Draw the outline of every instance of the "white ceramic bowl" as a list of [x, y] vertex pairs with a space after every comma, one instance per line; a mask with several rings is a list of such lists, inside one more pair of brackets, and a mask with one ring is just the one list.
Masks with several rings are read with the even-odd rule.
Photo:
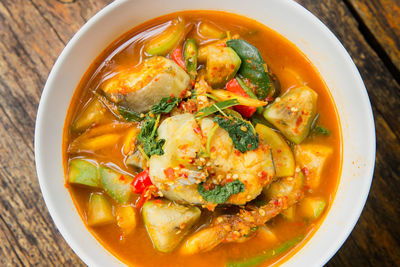
[[85, 227], [77, 212], [70, 196], [64, 185], [64, 175], [62, 161], [62, 138], [64, 122], [69, 104], [74, 91], [83, 75], [93, 61], [111, 42], [136, 25], [158, 16], [180, 10], [195, 10], [204, 9], [229, 11], [255, 19], [283, 35], [293, 43], [309, 58], [319, 71], [330, 89], [338, 109], [343, 135], [343, 168], [340, 182], [334, 202], [327, 216], [319, 229], [305, 246], [284, 264], [288, 266], [322, 266], [333, 256], [343, 243], [357, 222], [366, 200], [372, 180], [375, 156], [375, 133], [373, 117], [367, 93], [356, 67], [350, 57], [336, 37], [314, 16], [301, 6], [290, 0], [247, 0], [245, 4], [242, 0], [203, 0], [199, 1], [161, 0], [142, 0], [128, 1], [116, 1], [105, 8], [87, 22], [71, 40], [60, 55], [49, 76], [40, 101], [35, 130], [35, 153], [37, 173], [44, 200], [57, 227], [67, 242], [83, 261], [90, 266], [119, 266], [123, 264], [102, 247]]

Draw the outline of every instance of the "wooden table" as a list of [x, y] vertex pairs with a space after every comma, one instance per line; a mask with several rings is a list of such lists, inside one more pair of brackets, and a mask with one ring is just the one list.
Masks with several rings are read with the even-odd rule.
[[[0, 0], [0, 189], [0, 266], [84, 266], [82, 262], [69, 247], [56, 228], [52, 221], [42, 198], [36, 175], [33, 147], [34, 129], [37, 108], [42, 90], [48, 75], [56, 59], [68, 41], [87, 20], [111, 1], [104, 0]], [[297, 1], [318, 17], [336, 34], [352, 57], [358, 67], [366, 85], [373, 108], [377, 135], [377, 154], [374, 178], [368, 201], [359, 222], [344, 245], [327, 266], [400, 266], [400, 100], [400, 0], [299, 0]]]

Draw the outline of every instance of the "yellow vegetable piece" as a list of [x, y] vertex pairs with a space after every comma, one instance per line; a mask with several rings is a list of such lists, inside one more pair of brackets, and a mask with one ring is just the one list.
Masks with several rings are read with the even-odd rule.
[[324, 145], [308, 144], [298, 145], [295, 148], [295, 155], [296, 161], [304, 171], [306, 175], [306, 185], [312, 189], [316, 189], [320, 185], [321, 181], [321, 177], [322, 171], [327, 160], [333, 152], [333, 148], [329, 146]]
[[278, 241], [278, 239], [276, 235], [269, 227], [265, 226], [262, 226], [258, 228], [257, 236], [263, 237], [262, 238], [262, 239], [269, 243], [274, 243]]
[[99, 136], [88, 139], [75, 141], [71, 143], [70, 147], [68, 148], [68, 152], [73, 153], [75, 153], [83, 151], [95, 151], [114, 145], [119, 141], [120, 135], [118, 134], [107, 134]]
[[106, 197], [106, 196], [100, 194], [94, 193], [93, 192], [90, 196], [88, 208], [87, 220], [87, 224], [90, 226], [99, 226], [109, 224], [114, 222], [114, 219], [112, 211], [112, 206], [111, 204]]
[[257, 133], [259, 134], [263, 141], [269, 145], [271, 149], [274, 164], [277, 178], [278, 177], [293, 176], [295, 171], [295, 162], [293, 154], [289, 146], [281, 135], [268, 127], [262, 124], [258, 123], [255, 128]]
[[150, 41], [147, 45], [145, 49], [146, 54], [152, 56], [161, 55], [165, 55], [173, 49], [178, 43], [183, 36], [185, 29], [185, 24], [182, 18], [178, 17], [178, 18], [172, 21], [170, 26], [162, 33]]
[[139, 131], [137, 128], [133, 127], [127, 133], [124, 138], [123, 150], [123, 154], [128, 155], [134, 152], [136, 147], [135, 143], [136, 143], [137, 136], [139, 132]]
[[299, 209], [300, 214], [304, 216], [305, 218], [310, 219], [317, 219], [323, 212], [326, 206], [326, 202], [323, 198], [319, 197], [306, 197], [300, 202]]
[[257, 99], [247, 98], [231, 92], [225, 90], [219, 90], [221, 89], [216, 90], [212, 90], [210, 94], [222, 100], [224, 100], [237, 99], [240, 105], [242, 105], [254, 107], [261, 107], [267, 105], [267, 102], [258, 100]]
[[137, 217], [135, 209], [131, 206], [118, 206], [115, 211], [118, 226], [122, 229], [123, 233], [126, 235], [130, 234], [136, 227], [137, 223]]
[[205, 37], [211, 38], [220, 39], [224, 38], [226, 36], [225, 32], [224, 32], [220, 30], [215, 26], [209, 23], [205, 22], [201, 22], [198, 29], [200, 34]]
[[282, 211], [281, 214], [283, 217], [284, 218], [289, 221], [294, 221], [296, 212], [295, 207], [296, 206], [292, 206], [287, 209]]

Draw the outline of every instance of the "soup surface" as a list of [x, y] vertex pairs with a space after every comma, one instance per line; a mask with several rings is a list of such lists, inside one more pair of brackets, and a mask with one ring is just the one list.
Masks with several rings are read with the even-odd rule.
[[63, 148], [67, 187], [85, 224], [104, 247], [126, 264], [136, 266], [205, 266], [250, 266], [278, 264], [291, 256], [318, 228], [333, 201], [341, 169], [341, 135], [339, 121], [334, 103], [328, 89], [315, 68], [297, 48], [282, 36], [254, 20], [228, 13], [212, 11], [185, 11], [159, 17], [136, 27], [116, 40], [98, 56], [85, 74], [73, 97], [65, 123]]

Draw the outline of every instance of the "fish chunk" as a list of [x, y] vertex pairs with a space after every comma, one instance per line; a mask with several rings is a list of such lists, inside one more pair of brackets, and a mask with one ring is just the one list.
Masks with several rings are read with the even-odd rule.
[[173, 95], [178, 97], [189, 87], [190, 77], [184, 70], [173, 61], [164, 57], [158, 56], [147, 59], [137, 68], [130, 68], [124, 69], [107, 81], [102, 88], [103, 91], [110, 100], [117, 104], [131, 109], [137, 112], [145, 112], [149, 110], [152, 105], [156, 104], [164, 97]]
[[185, 113], [167, 118], [163, 121], [158, 129], [158, 137], [166, 140], [164, 147], [164, 156], [153, 155], [149, 162], [149, 171], [152, 182], [161, 190], [165, 197], [171, 200], [194, 204], [210, 204], [199, 194], [197, 189], [200, 183], [210, 180], [214, 184], [223, 184], [228, 181], [239, 180], [246, 186], [244, 192], [231, 195], [225, 204], [242, 205], [255, 198], [260, 194], [264, 186], [272, 182], [272, 178], [275, 174], [270, 150], [268, 146], [261, 142], [257, 149], [243, 153], [235, 149], [227, 132], [223, 128], [218, 128], [210, 140], [210, 153], [206, 156], [206, 146], [209, 135], [216, 124], [211, 118], [204, 118], [198, 123], [192, 114]]

